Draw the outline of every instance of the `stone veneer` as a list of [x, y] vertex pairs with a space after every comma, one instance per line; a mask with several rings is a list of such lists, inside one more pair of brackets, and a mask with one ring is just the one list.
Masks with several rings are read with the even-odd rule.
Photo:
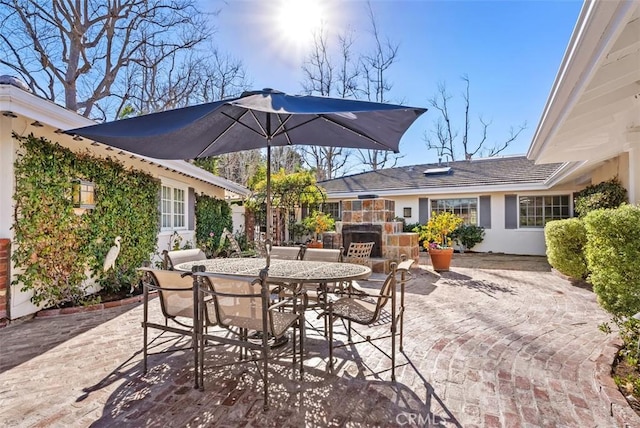
[[[339, 248], [342, 244], [342, 228], [344, 224], [371, 224], [382, 225], [382, 258], [388, 261], [399, 261], [402, 254], [418, 263], [419, 259], [419, 247], [418, 234], [403, 232], [403, 222], [395, 220], [395, 201], [386, 199], [364, 199], [360, 200], [347, 200], [342, 202], [342, 220], [336, 222], [336, 231], [323, 233], [323, 241], [326, 247]], [[374, 263], [374, 271], [388, 271], [387, 262], [382, 269], [377, 269]]]

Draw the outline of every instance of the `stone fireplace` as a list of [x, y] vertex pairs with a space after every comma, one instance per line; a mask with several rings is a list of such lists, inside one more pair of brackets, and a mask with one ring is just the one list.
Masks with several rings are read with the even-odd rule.
[[374, 246], [370, 257], [382, 257], [382, 225], [369, 223], [353, 224], [342, 224], [342, 242], [345, 249], [347, 249], [351, 242], [374, 242]]
[[403, 222], [395, 220], [395, 201], [381, 198], [372, 197], [365, 199], [346, 200], [342, 201], [342, 220], [336, 222], [336, 231], [323, 234], [324, 248], [338, 248], [342, 245], [346, 250], [351, 242], [375, 242], [372, 254], [372, 267], [375, 272], [388, 272], [389, 261], [399, 261], [402, 254], [418, 262], [419, 258], [418, 235], [414, 233], [403, 233]]

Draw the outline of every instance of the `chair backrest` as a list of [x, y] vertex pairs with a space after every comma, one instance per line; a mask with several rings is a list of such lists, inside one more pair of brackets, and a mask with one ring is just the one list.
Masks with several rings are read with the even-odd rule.
[[193, 279], [191, 275], [176, 271], [148, 269], [142, 269], [150, 278], [153, 284], [146, 284], [152, 289], [157, 290], [163, 315], [167, 318], [172, 319], [178, 317], [193, 318]]
[[181, 263], [204, 260], [207, 258], [203, 250], [197, 248], [191, 249], [168, 251], [167, 250], [163, 251], [164, 259], [164, 265], [165, 269], [173, 270], [175, 266]]
[[267, 332], [277, 336], [282, 335], [288, 326], [280, 326], [277, 319], [278, 312], [272, 313], [268, 308], [270, 304], [270, 295], [268, 287], [266, 270], [262, 270], [259, 278], [240, 277], [227, 275], [202, 275], [203, 292], [213, 295], [218, 325], [225, 327], [237, 327], [264, 332], [265, 326], [264, 320], [266, 319]]
[[289, 260], [301, 260], [303, 255], [305, 251], [303, 246], [271, 246], [269, 252], [270, 257], [273, 258]]
[[315, 261], [338, 262], [343, 262], [343, 248], [337, 249], [329, 249], [311, 248], [307, 248], [304, 253], [303, 260]]
[[241, 247], [231, 232], [226, 228], [224, 228], [223, 231], [222, 236], [225, 238], [229, 241], [230, 249], [231, 250], [230, 255], [234, 256], [239, 255], [242, 253]]
[[389, 300], [392, 299], [392, 296], [395, 291], [397, 280], [396, 276], [397, 272], [396, 265], [395, 263], [391, 263], [391, 272], [387, 276], [381, 288], [376, 302], [376, 306], [372, 318], [372, 322], [377, 320], [382, 310]]
[[349, 263], [364, 264], [368, 264], [373, 247], [375, 244], [374, 242], [360, 243], [351, 242], [348, 249], [346, 254], [345, 261]]

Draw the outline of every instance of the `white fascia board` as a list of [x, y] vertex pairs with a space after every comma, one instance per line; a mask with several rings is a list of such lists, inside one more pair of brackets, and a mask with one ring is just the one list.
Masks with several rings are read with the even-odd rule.
[[[66, 130], [96, 124], [96, 122], [47, 100], [43, 99], [23, 90], [10, 85], [0, 85], [0, 111], [11, 111], [16, 114], [36, 120], [55, 128]], [[249, 189], [239, 184], [215, 175], [183, 160], [163, 160], [151, 158], [134, 153], [126, 152], [138, 158], [165, 166], [177, 172], [213, 185], [217, 186], [241, 196], [245, 196], [250, 193]]]
[[592, 0], [587, 0], [584, 4], [554, 82], [527, 154], [527, 158], [537, 160], [549, 142], [555, 135], [583, 93], [602, 62], [624, 28], [637, 6], [637, 1], [629, 0], [615, 2]]
[[563, 181], [565, 177], [569, 176], [582, 167], [588, 161], [581, 161], [579, 162], [566, 162], [559, 168], [545, 181], [545, 185], [549, 188]]
[[43, 99], [16, 87], [9, 85], [0, 85], [0, 111], [11, 111], [16, 114], [36, 120], [55, 128], [66, 129], [85, 126], [94, 125], [96, 122], [58, 105], [48, 100]]
[[380, 197], [413, 196], [451, 194], [477, 194], [500, 193], [510, 192], [513, 193], [528, 191], [536, 191], [549, 190], [549, 185], [537, 183], [534, 184], [528, 183], [526, 184], [511, 184], [487, 186], [466, 186], [454, 187], [424, 188], [373, 190], [366, 192], [327, 192], [327, 199], [354, 199], [365, 193], [378, 195]]

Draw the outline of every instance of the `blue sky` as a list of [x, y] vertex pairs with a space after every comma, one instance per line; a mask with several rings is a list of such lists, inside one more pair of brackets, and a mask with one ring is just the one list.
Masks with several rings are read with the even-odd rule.
[[[579, 1], [467, 1], [372, 0], [372, 5], [378, 24], [380, 33], [399, 45], [397, 60], [387, 74], [394, 87], [388, 95], [389, 101], [428, 108], [428, 100], [436, 93], [438, 82], [446, 82], [448, 90], [454, 97], [451, 106], [453, 124], [459, 129], [463, 124], [461, 91], [465, 88], [459, 76], [467, 74], [471, 82], [471, 116], [472, 132], [479, 130], [478, 115], [493, 122], [489, 130], [489, 141], [501, 141], [508, 134], [509, 128], [527, 121], [527, 128], [504, 154], [523, 154], [527, 151], [582, 5]], [[235, 0], [210, 6], [221, 9], [214, 23], [217, 29], [215, 40], [220, 49], [243, 61], [253, 88], [271, 87], [289, 93], [301, 93], [303, 76], [301, 68], [305, 53], [304, 35], [294, 36], [281, 24], [278, 1]], [[325, 27], [332, 33], [348, 28], [353, 28], [357, 51], [369, 51], [371, 39], [366, 1], [325, 0], [321, 9]], [[414, 124], [401, 141], [401, 165], [438, 161], [435, 151], [428, 151], [423, 137], [437, 117], [436, 111], [431, 109]]]

